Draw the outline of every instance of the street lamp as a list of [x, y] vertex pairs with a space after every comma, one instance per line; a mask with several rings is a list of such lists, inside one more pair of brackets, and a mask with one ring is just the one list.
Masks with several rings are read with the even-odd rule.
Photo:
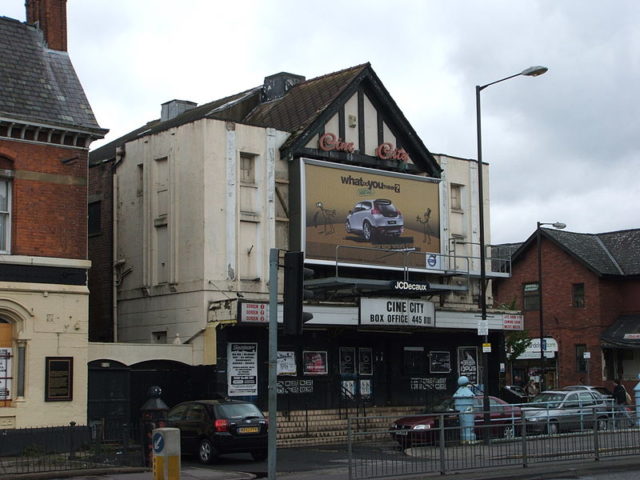
[[539, 316], [540, 351], [540, 367], [541, 371], [540, 380], [540, 391], [543, 391], [545, 386], [545, 357], [544, 353], [545, 349], [544, 330], [543, 310], [542, 267], [541, 236], [541, 226], [549, 225], [557, 229], [565, 229], [567, 225], [561, 222], [547, 223], [537, 222], [536, 235], [537, 257], [538, 282]]
[[[484, 85], [475, 87], [476, 97], [477, 143], [478, 189], [479, 207], [479, 233], [480, 255], [480, 290], [481, 324], [483, 329], [487, 328], [486, 280], [485, 255], [484, 216], [484, 208], [482, 154], [481, 127], [481, 111], [480, 92], [484, 89], [490, 86], [518, 76], [538, 76], [547, 72], [548, 68], [541, 66], [532, 66], [518, 73]], [[483, 409], [485, 412], [485, 423], [490, 423], [489, 413], [488, 380], [489, 382], [488, 361], [488, 353], [483, 351], [483, 363], [484, 367], [483, 372], [484, 394]], [[484, 343], [488, 343], [488, 329], [485, 329]]]

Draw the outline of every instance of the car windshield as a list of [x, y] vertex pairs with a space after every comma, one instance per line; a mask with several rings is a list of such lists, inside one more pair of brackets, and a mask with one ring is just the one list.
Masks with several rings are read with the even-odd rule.
[[565, 395], [560, 393], [541, 393], [535, 397], [529, 402], [528, 406], [532, 407], [549, 408], [557, 408], [561, 403], [565, 397]]
[[262, 412], [254, 405], [250, 403], [240, 403], [236, 404], [221, 404], [216, 407], [216, 416], [219, 418], [225, 418], [230, 419], [232, 418], [263, 417]]
[[453, 398], [446, 398], [433, 406], [429, 408], [427, 414], [432, 412], [437, 413], [450, 412], [455, 411], [455, 406]]
[[393, 204], [387, 201], [377, 201], [375, 202], [374, 203], [376, 208], [380, 210], [383, 214], [396, 214], [397, 210]]

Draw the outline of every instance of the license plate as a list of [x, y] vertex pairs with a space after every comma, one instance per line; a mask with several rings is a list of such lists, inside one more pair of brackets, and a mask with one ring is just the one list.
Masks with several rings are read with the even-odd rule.
[[255, 427], [239, 427], [238, 429], [238, 433], [244, 434], [251, 433], [257, 433], [259, 432], [259, 428], [254, 426]]
[[388, 224], [391, 225], [395, 225], [396, 223], [396, 221], [388, 221]]
[[407, 431], [405, 430], [400, 430], [395, 432], [397, 434], [395, 435], [405, 436], [407, 435]]

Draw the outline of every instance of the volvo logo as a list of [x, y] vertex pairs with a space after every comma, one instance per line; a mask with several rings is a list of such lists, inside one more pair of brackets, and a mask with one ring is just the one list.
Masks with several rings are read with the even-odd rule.
[[403, 281], [394, 281], [390, 283], [393, 290], [402, 291], [425, 292], [429, 291], [430, 286], [429, 283], [419, 283]]

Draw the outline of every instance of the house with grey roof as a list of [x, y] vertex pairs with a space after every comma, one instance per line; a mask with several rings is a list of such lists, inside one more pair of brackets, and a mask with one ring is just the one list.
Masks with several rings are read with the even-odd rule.
[[[538, 378], [542, 372], [541, 354], [545, 355], [544, 368], [545, 382], [548, 387], [585, 383], [610, 386], [615, 377], [628, 381], [627, 387], [634, 387], [640, 367], [640, 229], [591, 234], [540, 228], [540, 254], [538, 254], [538, 237], [535, 231], [512, 255], [512, 276], [494, 283], [496, 302], [515, 303], [517, 308], [522, 309], [525, 319], [525, 328], [536, 341], [535, 348], [540, 349], [539, 333], [541, 328], [549, 350], [522, 357], [515, 362], [513, 376]], [[541, 316], [539, 295], [542, 294], [542, 321]], [[540, 272], [542, 280], [542, 289], [538, 288]], [[537, 268], [540, 259], [541, 272]]]
[[27, 0], [27, 22], [0, 16], [0, 429], [86, 423], [87, 395], [88, 303], [87, 272], [90, 266], [87, 256], [87, 173], [88, 151], [91, 142], [104, 136], [106, 131], [98, 125], [66, 49], [66, 2], [62, 0]]

